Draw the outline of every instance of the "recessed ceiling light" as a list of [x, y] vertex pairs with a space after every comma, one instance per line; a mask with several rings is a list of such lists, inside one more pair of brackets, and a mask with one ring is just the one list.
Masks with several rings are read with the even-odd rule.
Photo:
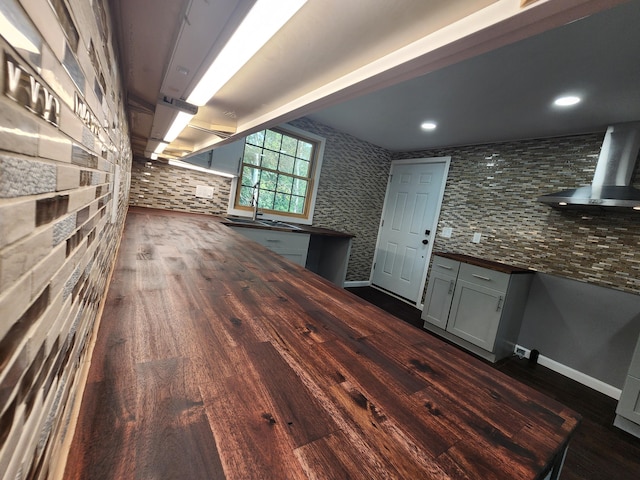
[[424, 122], [421, 124], [421, 128], [424, 130], [433, 130], [436, 128], [437, 124], [434, 122]]
[[576, 104], [580, 102], [581, 98], [577, 96], [561, 96], [563, 97], [559, 97], [554, 100], [554, 105], [559, 106], [571, 106]]

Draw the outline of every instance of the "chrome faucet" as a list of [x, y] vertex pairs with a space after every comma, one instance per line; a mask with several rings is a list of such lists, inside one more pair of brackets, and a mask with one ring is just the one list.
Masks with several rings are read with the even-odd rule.
[[259, 181], [254, 184], [253, 189], [252, 200], [253, 214], [252, 218], [254, 222], [257, 218], [258, 214], [258, 207], [259, 195], [260, 191], [258, 187], [259, 185]]

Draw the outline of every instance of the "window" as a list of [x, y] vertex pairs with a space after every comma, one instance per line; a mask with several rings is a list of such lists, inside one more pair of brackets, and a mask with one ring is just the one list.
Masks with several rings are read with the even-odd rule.
[[252, 211], [254, 195], [258, 200], [258, 210], [266, 216], [275, 217], [281, 216], [306, 223], [311, 220], [317, 175], [319, 171], [320, 160], [323, 142], [320, 138], [287, 126], [259, 131], [246, 137], [239, 177], [235, 186], [234, 206], [237, 211]]

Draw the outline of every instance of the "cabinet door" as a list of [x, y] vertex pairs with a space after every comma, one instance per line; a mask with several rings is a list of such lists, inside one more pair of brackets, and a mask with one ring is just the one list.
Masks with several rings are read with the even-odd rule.
[[462, 280], [458, 276], [449, 321], [446, 327], [448, 331], [488, 351], [493, 351], [496, 335], [500, 321], [505, 293]]
[[638, 424], [640, 424], [640, 379], [631, 376], [627, 376], [618, 405], [616, 409], [617, 414], [625, 418]]
[[310, 238], [310, 234], [306, 233], [290, 232], [275, 231], [267, 229], [262, 229], [239, 227], [232, 227], [235, 231], [252, 240], [264, 246], [274, 252], [304, 267], [305, 266]]
[[205, 168], [220, 172], [228, 173], [234, 175], [238, 175], [242, 156], [244, 149], [244, 139], [199, 154], [183, 160], [189, 163]]
[[425, 302], [425, 307], [423, 311], [422, 318], [426, 321], [443, 329], [446, 328], [448, 318], [453, 298], [456, 280], [455, 277], [432, 271], [428, 284]]
[[218, 171], [229, 173], [235, 175], [239, 175], [240, 164], [244, 149], [244, 139], [223, 146], [213, 150], [211, 161], [211, 169]]

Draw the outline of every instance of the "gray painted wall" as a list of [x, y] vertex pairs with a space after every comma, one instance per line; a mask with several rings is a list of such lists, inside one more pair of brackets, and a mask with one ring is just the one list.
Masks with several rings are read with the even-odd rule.
[[640, 331], [640, 296], [616, 290], [538, 272], [534, 277], [527, 303], [518, 343], [526, 348], [535, 349], [545, 356], [615, 387], [622, 388], [627, 371]]

